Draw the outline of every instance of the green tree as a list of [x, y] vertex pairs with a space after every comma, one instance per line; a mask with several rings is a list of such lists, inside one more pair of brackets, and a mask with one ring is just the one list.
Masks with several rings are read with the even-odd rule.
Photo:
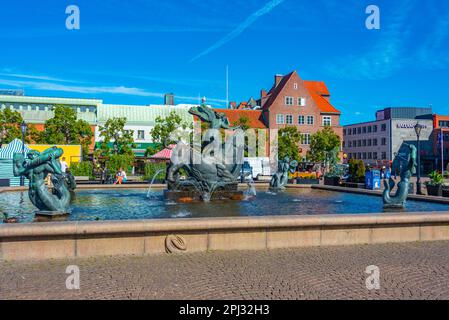
[[324, 129], [315, 133], [311, 135], [311, 142], [309, 156], [310, 160], [317, 162], [324, 162], [326, 159], [326, 154], [333, 151], [335, 148], [340, 147], [341, 142], [339, 136], [333, 131], [331, 127], [325, 127]]
[[91, 128], [88, 122], [77, 118], [76, 112], [73, 108], [66, 106], [55, 106], [53, 110], [54, 112], [54, 117], [46, 121], [44, 131], [43, 131], [35, 137], [37, 143], [55, 144], [76, 145], [78, 144], [82, 146], [83, 154], [88, 154], [93, 135]]
[[297, 127], [291, 126], [286, 127], [282, 128], [278, 131], [278, 158], [281, 159], [285, 158], [287, 156], [292, 160], [299, 160], [300, 156], [299, 148], [299, 144], [302, 140], [302, 136]]
[[249, 117], [248, 117], [244, 115], [240, 115], [238, 119], [238, 120], [233, 122], [233, 126], [240, 126], [240, 128], [244, 131], [248, 130], [250, 127], [250, 121]]
[[153, 152], [154, 150], [157, 152], [165, 148], [171, 144], [175, 144], [178, 142], [173, 134], [180, 129], [185, 130], [192, 127], [188, 123], [183, 121], [181, 117], [174, 110], [166, 117], [162, 117], [158, 116], [155, 120], [155, 125], [150, 133], [152, 137], [153, 142], [157, 144], [157, 147], [153, 150], [150, 151]]
[[[0, 145], [10, 143], [13, 139], [22, 139], [21, 125], [24, 120], [20, 112], [12, 110], [10, 108], [6, 108], [0, 111]], [[25, 143], [38, 142], [35, 139], [39, 137], [38, 132], [35, 126], [31, 124], [27, 124], [27, 129], [25, 137]]]
[[96, 152], [96, 156], [101, 158], [100, 162], [102, 162], [113, 174], [121, 168], [129, 172], [132, 167], [135, 158], [132, 150], [135, 146], [132, 130], [125, 130], [126, 118], [112, 118], [107, 120], [105, 124], [99, 128], [99, 136], [103, 138], [100, 147]]
[[125, 118], [112, 118], [108, 119], [104, 125], [99, 127], [99, 137], [102, 138], [101, 146], [99, 151], [101, 156], [108, 156], [112, 154], [125, 155], [133, 155], [132, 147], [135, 147], [133, 136], [134, 132], [133, 130], [126, 130], [124, 129], [127, 119]]

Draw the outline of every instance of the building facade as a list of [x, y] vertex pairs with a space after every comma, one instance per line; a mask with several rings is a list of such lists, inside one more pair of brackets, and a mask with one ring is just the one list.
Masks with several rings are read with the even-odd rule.
[[[59, 105], [71, 107], [76, 111], [78, 119], [86, 120], [91, 127], [92, 132], [95, 133], [95, 129], [97, 124], [97, 107], [102, 104], [102, 100], [90, 99], [59, 98], [51, 97], [41, 97], [17, 95], [0, 95], [0, 109], [9, 108], [20, 113], [27, 124], [31, 124], [35, 126], [37, 130], [43, 131], [45, 121], [53, 117], [54, 115], [53, 108]], [[91, 150], [94, 150], [94, 138], [91, 145]]]
[[343, 149], [348, 159], [362, 159], [366, 165], [377, 167], [388, 167], [392, 166], [393, 160], [399, 155], [403, 155], [406, 144], [413, 144], [417, 145], [417, 136], [414, 127], [418, 123], [423, 127], [420, 136], [420, 155], [422, 162], [422, 169], [427, 172], [433, 167], [434, 158], [433, 143], [433, 117], [431, 108], [398, 107], [400, 108], [387, 108], [376, 112], [376, 121], [347, 125], [343, 129]]
[[304, 158], [310, 149], [311, 135], [319, 131], [328, 126], [343, 140], [343, 129], [340, 123], [341, 112], [334, 107], [330, 101], [330, 93], [325, 83], [320, 81], [306, 81], [301, 79], [295, 70], [287, 75], [275, 75], [273, 86], [268, 92], [262, 88], [260, 98], [257, 102], [262, 112], [262, 118], [268, 129], [279, 129], [289, 126], [296, 126], [301, 133], [303, 137], [300, 148]]
[[108, 119], [115, 118], [126, 118], [127, 120], [124, 129], [127, 130], [133, 131], [133, 137], [137, 148], [133, 150], [136, 156], [143, 156], [147, 148], [153, 145], [153, 141], [151, 136], [151, 132], [155, 125], [157, 117], [165, 118], [172, 112], [174, 112], [181, 117], [182, 121], [189, 125], [193, 123], [193, 116], [187, 111], [194, 105], [180, 104], [175, 106], [171, 105], [122, 105], [102, 104], [98, 106], [97, 113], [97, 124], [95, 132], [95, 141], [99, 144], [102, 140], [100, 137], [100, 128], [105, 124]]

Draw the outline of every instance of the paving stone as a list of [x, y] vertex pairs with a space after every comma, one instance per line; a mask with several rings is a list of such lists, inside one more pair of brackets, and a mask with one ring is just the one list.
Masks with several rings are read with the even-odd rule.
[[[0, 299], [7, 299], [449, 299], [449, 242], [425, 242], [392, 244], [284, 249], [261, 251], [234, 251], [179, 254], [175, 255], [103, 257], [83, 259], [71, 259], [44, 261], [34, 261], [0, 262]], [[377, 265], [380, 270], [380, 290], [367, 290], [365, 283], [367, 276], [365, 270], [368, 265]], [[68, 265], [77, 265], [80, 270], [80, 290], [68, 290], [65, 285], [68, 276], [65, 272]]]

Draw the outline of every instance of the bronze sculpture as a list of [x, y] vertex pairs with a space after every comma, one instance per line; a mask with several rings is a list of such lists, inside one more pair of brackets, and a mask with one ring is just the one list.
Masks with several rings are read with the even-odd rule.
[[270, 190], [272, 191], [276, 191], [285, 190], [285, 186], [287, 185], [288, 181], [288, 174], [290, 170], [295, 170], [299, 163], [295, 160], [290, 161], [290, 159], [287, 155], [284, 159], [279, 161], [278, 166], [278, 171], [273, 175], [271, 180], [270, 183]]
[[410, 179], [412, 175], [416, 173], [417, 161], [417, 148], [413, 145], [407, 145], [409, 149], [409, 152], [406, 166], [402, 166], [400, 176], [401, 180], [398, 184], [396, 194], [391, 196], [391, 191], [395, 186], [395, 181], [390, 177], [388, 181], [384, 180], [385, 189], [383, 193], [383, 202], [385, 208], [404, 208], [409, 193], [410, 183]]
[[[227, 118], [223, 113], [219, 113], [210, 108], [203, 102], [201, 106], [190, 108], [189, 113], [198, 117], [203, 121], [209, 124], [210, 129], [215, 130], [226, 129], [235, 131], [226, 142], [220, 145], [217, 144], [213, 137], [204, 143], [200, 150], [196, 150], [189, 145], [180, 142], [173, 150], [171, 162], [167, 169], [166, 178], [169, 192], [165, 195], [173, 198], [186, 197], [199, 198], [203, 200], [209, 200], [215, 191], [225, 191], [219, 196], [230, 197], [235, 196], [238, 191], [238, 178], [241, 172], [244, 148], [244, 145], [238, 145], [236, 136], [244, 133], [237, 127], [231, 127]], [[187, 180], [180, 180], [180, 169], [187, 173]], [[225, 161], [224, 153], [232, 154], [232, 161]], [[176, 158], [178, 154], [183, 154], [188, 156]], [[226, 147], [231, 148], [226, 151]], [[213, 152], [217, 150], [219, 154]]]
[[[28, 193], [31, 201], [40, 211], [47, 212], [70, 213], [70, 203], [72, 198], [71, 193], [76, 188], [76, 184], [72, 174], [67, 175], [61, 171], [61, 166], [59, 160], [63, 153], [62, 148], [53, 147], [45, 150], [41, 153], [37, 151], [33, 150], [28, 153], [26, 157], [18, 153], [13, 155], [13, 160], [14, 166], [13, 170], [15, 176], [25, 176], [29, 181], [29, 189]], [[49, 175], [53, 186], [52, 193], [45, 184], [45, 180]]]

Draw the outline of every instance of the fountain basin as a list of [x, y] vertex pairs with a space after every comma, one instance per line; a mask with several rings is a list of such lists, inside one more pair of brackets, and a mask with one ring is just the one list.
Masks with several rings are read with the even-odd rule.
[[[293, 216], [276, 216], [225, 218], [167, 219], [92, 222], [88, 221], [0, 225], [0, 260], [27, 260], [65, 258], [80, 258], [117, 255], [148, 255], [169, 252], [202, 252], [210, 250], [260, 250], [286, 248], [403, 242], [449, 240], [449, 212], [421, 214], [347, 215]], [[183, 244], [182, 250], [176, 251], [172, 242], [176, 240]]]

